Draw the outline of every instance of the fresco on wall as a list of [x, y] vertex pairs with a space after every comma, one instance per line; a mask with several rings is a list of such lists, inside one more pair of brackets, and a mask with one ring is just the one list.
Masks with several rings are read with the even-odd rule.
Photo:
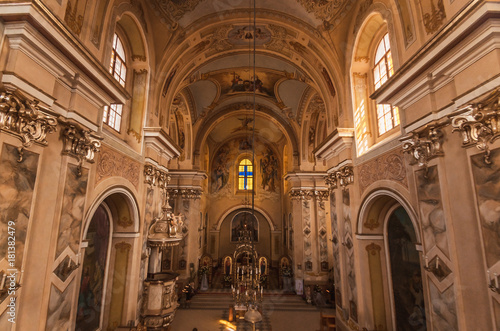
[[202, 74], [202, 79], [208, 79], [216, 82], [220, 87], [221, 95], [222, 97], [255, 92], [257, 95], [275, 99], [275, 86], [281, 79], [286, 78], [286, 74], [283, 72], [272, 70], [267, 70], [257, 69], [255, 73], [255, 83], [254, 78], [253, 69], [249, 67], [244, 67], [229, 71], [227, 70], [216, 71], [208, 73]]
[[[237, 170], [235, 166], [235, 162], [240, 161], [242, 154], [247, 155], [251, 152], [252, 146], [252, 142], [246, 137], [231, 140], [225, 143], [215, 152], [210, 173], [210, 187], [211, 193], [221, 197], [226, 197], [230, 199], [235, 199], [233, 192], [236, 188], [237, 178]], [[256, 139], [255, 144], [255, 152], [254, 181], [254, 187], [257, 194], [255, 199], [278, 199], [280, 190], [280, 168], [278, 156], [270, 146]]]
[[212, 179], [211, 177], [212, 185], [212, 192], [216, 193], [223, 189], [227, 184], [229, 180], [229, 170], [231, 164], [229, 162], [229, 154], [230, 150], [229, 145], [227, 143], [220, 147], [215, 156], [212, 167]]
[[232, 219], [231, 224], [231, 241], [236, 242], [240, 240], [240, 238], [244, 235], [242, 231], [250, 231], [250, 233], [254, 242], [258, 242], [258, 238], [259, 238], [258, 234], [259, 230], [258, 225], [258, 221], [255, 216], [247, 212], [243, 212], [238, 214]]
[[0, 259], [6, 258], [7, 250], [8, 222], [12, 220], [15, 224], [16, 234], [16, 257], [15, 265], [17, 269], [21, 268], [24, 252], [24, 248], [31, 211], [32, 200], [36, 177], [39, 155], [26, 150], [24, 151], [23, 162], [17, 162], [18, 156], [17, 149], [13, 146], [7, 144], [3, 144], [0, 160], [0, 194], [0, 234]]
[[411, 221], [405, 210], [401, 206], [390, 215], [388, 222], [388, 238], [391, 270], [396, 320], [396, 326], [397, 330], [422, 331], [426, 330], [426, 321], [422, 280], [420, 261], [418, 252], [415, 246], [417, 241], [414, 229]]
[[76, 330], [94, 330], [99, 328], [100, 318], [102, 307], [102, 299], [104, 283], [104, 277], [109, 243], [110, 227], [110, 221], [107, 213], [103, 207], [99, 205], [90, 223], [87, 231], [86, 240], [88, 240], [88, 246], [85, 250], [82, 266], [82, 274], [78, 299], [78, 304], [76, 318]]
[[71, 31], [77, 35], [80, 35], [83, 24], [85, 13], [87, 2], [87, 0], [68, 0], [64, 19]]
[[351, 218], [350, 203], [350, 196], [349, 189], [347, 189], [342, 191], [342, 197], [344, 224], [344, 240], [346, 259], [346, 267], [348, 291], [349, 309], [349, 317], [356, 322], [358, 318], [357, 311], [357, 293], [355, 269], [354, 265], [355, 261], [353, 246]]
[[235, 45], [244, 46], [248, 46], [251, 42], [253, 46], [254, 39], [255, 37], [255, 45], [263, 45], [271, 40], [271, 34], [269, 30], [264, 26], [257, 25], [254, 32], [254, 26], [242, 25], [238, 25], [228, 32], [228, 40], [231, 44]]
[[426, 172], [424, 169], [416, 172], [417, 182], [417, 191], [419, 202], [420, 215], [423, 233], [423, 242], [425, 247], [425, 251], [429, 251], [435, 245], [449, 258], [449, 251], [446, 233], [446, 222], [441, 197], [437, 167], [434, 166], [427, 168]]
[[262, 189], [267, 190], [265, 191], [275, 192], [277, 188], [278, 181], [279, 165], [278, 159], [270, 147], [269, 149], [268, 147], [264, 155], [260, 160], [260, 166], [262, 182], [261, 185]]
[[76, 165], [68, 164], [66, 183], [65, 185], [59, 230], [59, 236], [57, 241], [56, 258], [69, 246], [76, 255], [79, 250], [81, 230], [84, 209], [85, 203], [88, 178], [88, 169], [84, 168], [81, 169], [81, 176], [78, 175], [78, 170]]
[[330, 192], [330, 208], [331, 224], [332, 234], [333, 256], [333, 268], [335, 289], [336, 303], [340, 306], [342, 305], [341, 294], [341, 279], [340, 268], [339, 245], [339, 241], [337, 213], [336, 204], [336, 197], [335, 192]]
[[479, 214], [486, 258], [488, 268], [492, 267], [494, 264], [500, 260], [500, 167], [500, 149], [496, 149], [491, 151], [490, 155], [492, 163], [488, 165], [484, 163], [484, 154], [479, 154], [471, 157], [471, 161], [473, 174]]

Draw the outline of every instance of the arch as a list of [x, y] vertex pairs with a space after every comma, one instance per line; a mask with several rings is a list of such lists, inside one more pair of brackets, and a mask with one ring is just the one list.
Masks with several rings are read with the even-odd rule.
[[[368, 219], [368, 216], [371, 209], [378, 204], [385, 204], [389, 203], [391, 208], [396, 203], [402, 206], [407, 212], [416, 231], [417, 241], [422, 242], [420, 230], [417, 220], [418, 218], [416, 213], [408, 201], [395, 191], [385, 188], [382, 189], [377, 189], [369, 193], [363, 200], [357, 218], [357, 233], [361, 235], [366, 234], [363, 224], [364, 221]], [[383, 229], [385, 229], [385, 224], [383, 224]], [[393, 199], [392, 203], [390, 199]], [[370, 234], [374, 234], [371, 231]]]
[[[193, 149], [194, 156], [199, 155], [201, 147], [205, 145], [205, 142], [212, 129], [217, 125], [217, 120], [220, 119], [226, 115], [230, 114], [235, 116], [245, 112], [247, 110], [234, 111], [234, 105], [229, 105], [206, 119], [204, 121], [198, 131], [197, 134]], [[294, 156], [299, 156], [299, 150], [297, 138], [291, 125], [279, 116], [276, 116], [274, 111], [265, 106], [257, 105], [257, 116], [261, 116], [265, 118], [272, 118], [276, 120], [278, 126], [282, 131], [292, 147]], [[197, 159], [193, 156], [193, 163]]]
[[123, 195], [127, 199], [123, 199], [127, 204], [129, 208], [131, 219], [135, 220], [134, 224], [134, 232], [138, 233], [140, 228], [140, 221], [138, 205], [137, 201], [133, 194], [127, 189], [123, 187], [112, 187], [105, 191], [100, 194], [90, 205], [89, 209], [88, 209], [84, 219], [84, 225], [80, 240], [81, 242], [83, 239], [82, 235], [86, 234], [88, 227], [92, 217], [97, 209], [102, 203], [107, 198], [115, 194], [119, 194]]
[[[239, 205], [230, 208], [224, 212], [217, 223], [216, 227], [216, 231], [220, 231], [220, 228], [223, 222], [228, 215], [233, 212], [239, 209], [249, 209], [249, 207], [244, 205]], [[269, 215], [269, 214], [262, 209], [256, 206], [255, 205], [254, 210], [258, 212], [265, 218], [268, 223], [272, 232], [276, 230], [276, 228]]]

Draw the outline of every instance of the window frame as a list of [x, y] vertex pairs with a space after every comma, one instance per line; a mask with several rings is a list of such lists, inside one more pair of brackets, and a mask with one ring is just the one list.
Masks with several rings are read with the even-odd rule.
[[[386, 25], [383, 28], [374, 35], [370, 49], [371, 58], [369, 72], [370, 70], [368, 85], [369, 83], [369, 89], [373, 93], [386, 83], [393, 76], [395, 71], [394, 62], [394, 48], [391, 42], [391, 37]], [[383, 116], [379, 117], [379, 106], [385, 106], [385, 104], [378, 104], [372, 99], [369, 115], [370, 113], [370, 124], [373, 129], [371, 130], [374, 134], [372, 135], [373, 139], [372, 146], [377, 143], [396, 132], [401, 125], [399, 110], [397, 107], [390, 105], [391, 109], [391, 113], [392, 127], [382, 133], [379, 125], [379, 121]], [[375, 80], [375, 69], [384, 59], [387, 73], [387, 77], [377, 88]], [[389, 43], [389, 49], [383, 56], [379, 61], [375, 62], [376, 58], [376, 54], [380, 44], [385, 41], [386, 36]], [[390, 52], [392, 67], [389, 67], [387, 56]]]
[[[124, 110], [123, 112], [124, 105], [119, 103], [113, 103], [115, 104], [111, 104], [104, 107], [102, 123], [105, 124], [116, 132], [121, 133], [123, 119], [124, 115]], [[112, 118], [110, 115], [112, 109], [114, 113], [119, 113], [111, 108], [114, 106], [120, 107], [121, 113], [117, 115], [120, 117], [119, 126], [118, 130], [114, 125], [109, 124], [110, 118]], [[116, 115], [113, 118], [116, 120]]]
[[[129, 76], [129, 69], [130, 64], [128, 59], [130, 59], [129, 52], [130, 46], [127, 39], [125, 34], [120, 29], [117, 24], [111, 42], [111, 49], [110, 54], [108, 58], [110, 62], [109, 63], [109, 69], [108, 71], [113, 78], [124, 88], [126, 88]], [[116, 72], [116, 58], [118, 57], [122, 63], [125, 70], [125, 76], [122, 84], [121, 77], [119, 78], [115, 77]], [[123, 60], [121, 57], [115, 50], [115, 36], [117, 37], [121, 44], [125, 58]]]
[[[250, 192], [254, 191], [255, 185], [255, 166], [252, 162], [250, 157], [248, 155], [244, 155], [237, 159], [238, 160], [236, 168], [236, 175], [237, 181], [236, 179], [237, 192]], [[240, 168], [245, 160], [246, 160], [251, 164], [249, 165], [243, 165], [244, 167], [248, 166], [252, 167], [250, 174], [252, 175], [248, 176], [246, 174], [247, 172], [245, 167], [245, 174], [243, 177], [240, 174]], [[240, 187], [240, 178], [246, 179], [251, 178], [251, 187], [246, 189]]]

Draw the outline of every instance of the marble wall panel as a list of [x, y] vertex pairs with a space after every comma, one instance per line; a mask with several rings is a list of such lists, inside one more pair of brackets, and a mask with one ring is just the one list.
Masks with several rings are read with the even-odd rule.
[[64, 191], [63, 202], [59, 227], [59, 234], [56, 251], [56, 258], [63, 252], [65, 248], [69, 246], [76, 255], [79, 249], [79, 243], [85, 203], [88, 179], [88, 169], [82, 168], [82, 175], [78, 176], [77, 165], [68, 164], [67, 176]]
[[13, 146], [7, 144], [3, 144], [0, 160], [0, 245], [0, 259], [7, 258], [8, 221], [14, 221], [16, 248], [16, 257], [15, 264], [16, 268], [20, 269], [23, 258], [32, 202], [34, 186], [36, 181], [36, 177], [39, 155], [26, 150], [25, 149], [23, 162], [17, 163], [18, 154], [17, 149]]
[[429, 251], [432, 247], [436, 246], [449, 258], [449, 251], [446, 230], [447, 229], [445, 216], [442, 202], [438, 171], [436, 166], [428, 167], [427, 171], [423, 169], [416, 172], [417, 186], [417, 192], [419, 203], [420, 218], [422, 226], [425, 251]]
[[335, 192], [330, 192], [330, 209], [331, 225], [332, 233], [333, 255], [333, 265], [334, 279], [336, 295], [336, 302], [338, 305], [342, 305], [341, 294], [342, 293], [341, 286], [340, 260], [339, 251], [339, 245], [340, 245], [338, 229], [338, 218], [336, 202], [336, 196]]
[[491, 150], [491, 158], [492, 164], [488, 165], [484, 163], [484, 155], [480, 154], [476, 155], [471, 158], [473, 176], [476, 193], [481, 229], [488, 268], [492, 267], [494, 264], [500, 260], [500, 168], [500, 149]]
[[50, 298], [48, 307], [47, 320], [46, 326], [45, 330], [53, 331], [54, 330], [70, 330], [71, 311], [72, 301], [72, 293], [74, 292], [75, 280], [73, 279], [63, 292], [59, 291], [53, 284], [51, 287]]
[[458, 322], [455, 302], [454, 289], [454, 285], [451, 286], [441, 293], [433, 283], [429, 282], [432, 307], [432, 330], [437, 331], [453, 331], [458, 330]]
[[303, 223], [304, 243], [304, 261], [312, 262], [312, 253], [311, 230], [311, 202], [307, 200], [303, 200], [302, 203], [303, 210], [302, 211], [303, 219]]
[[318, 239], [319, 245], [319, 249], [320, 261], [323, 262], [328, 261], [327, 235], [326, 226], [325, 201], [317, 201], [317, 209], [318, 227], [318, 231], [319, 235]]
[[343, 229], [345, 253], [347, 280], [348, 297], [349, 303], [349, 313], [351, 319], [357, 322], [357, 293], [355, 269], [355, 261], [353, 245], [353, 237], [351, 220], [350, 197], [349, 189], [347, 189], [342, 191], [342, 200], [343, 216], [344, 220], [343, 225], [344, 229]]

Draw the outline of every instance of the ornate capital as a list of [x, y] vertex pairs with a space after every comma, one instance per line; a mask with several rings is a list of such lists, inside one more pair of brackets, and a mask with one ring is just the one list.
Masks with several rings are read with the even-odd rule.
[[162, 170], [151, 164], [145, 164], [144, 166], [144, 170], [145, 182], [149, 185], [154, 186], [158, 185], [158, 187], [162, 189], [166, 189], [168, 184], [170, 180], [170, 176], [168, 175], [168, 171], [166, 171]]
[[99, 152], [102, 138], [97, 136], [89, 130], [81, 128], [73, 124], [65, 124], [65, 128], [62, 132], [63, 142], [64, 144], [62, 153], [68, 155], [75, 157], [79, 160], [78, 171], [78, 175], [81, 176], [81, 169], [84, 161], [94, 163], [95, 153]]
[[339, 185], [345, 190], [346, 186], [354, 182], [354, 175], [352, 166], [344, 166], [338, 170], [328, 174], [325, 178], [325, 182], [330, 187], [330, 191], [336, 189]]
[[289, 193], [291, 199], [294, 200], [310, 200], [314, 197], [316, 200], [321, 201], [328, 199], [329, 193], [329, 191], [325, 190], [303, 189], [292, 189]]
[[404, 152], [409, 154], [413, 157], [411, 164], [418, 163], [419, 166], [427, 166], [428, 161], [433, 158], [444, 155], [442, 148], [443, 137], [444, 135], [441, 128], [444, 124], [435, 124], [427, 127], [419, 132], [412, 132], [407, 136], [400, 139], [403, 143], [402, 147]]
[[8, 132], [19, 138], [22, 142], [22, 146], [18, 147], [19, 155], [18, 163], [23, 161], [23, 149], [31, 146], [33, 142], [43, 145], [47, 145], [46, 136], [50, 133], [55, 132], [57, 123], [56, 117], [42, 111], [37, 101], [22, 100], [11, 93], [5, 92], [0, 93], [0, 130]]
[[452, 132], [459, 131], [462, 135], [462, 144], [464, 147], [474, 145], [480, 150], [485, 152], [484, 162], [491, 165], [489, 145], [500, 137], [500, 116], [499, 111], [500, 89], [497, 89], [484, 99], [450, 115], [452, 119], [451, 123], [453, 128]]
[[201, 189], [191, 188], [169, 188], [168, 191], [170, 197], [175, 198], [179, 197], [180, 196], [184, 199], [200, 199], [203, 192]]

